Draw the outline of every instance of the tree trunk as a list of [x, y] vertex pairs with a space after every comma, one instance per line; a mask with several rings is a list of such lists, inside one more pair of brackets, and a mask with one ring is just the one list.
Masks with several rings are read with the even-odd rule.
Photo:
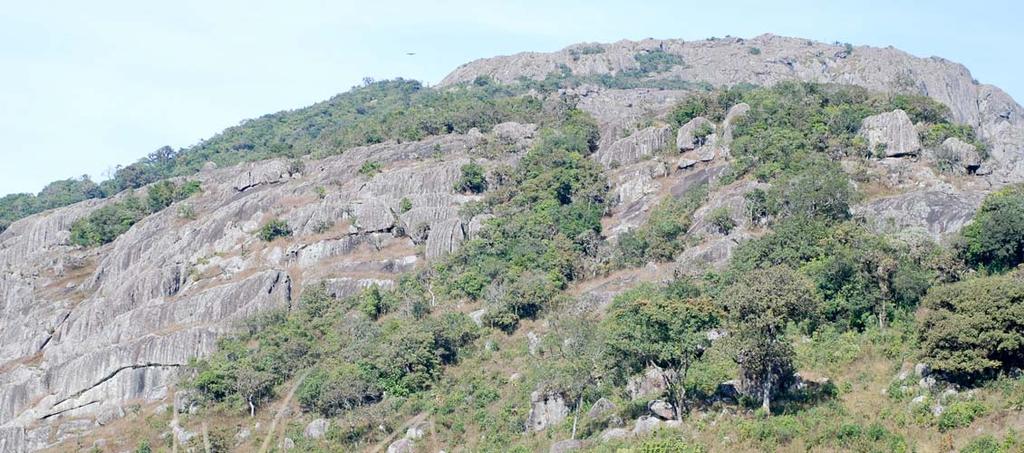
[[579, 396], [575, 410], [574, 419], [573, 421], [571, 438], [574, 441], [577, 430], [577, 425], [579, 413], [580, 408], [582, 404], [582, 390], [580, 396]]
[[762, 394], [762, 408], [766, 415], [770, 415], [770, 400], [771, 380], [767, 379], [763, 385]]
[[252, 400], [251, 396], [247, 401], [249, 405], [250, 409], [250, 416], [251, 418], [254, 417], [255, 407], [252, 401]]

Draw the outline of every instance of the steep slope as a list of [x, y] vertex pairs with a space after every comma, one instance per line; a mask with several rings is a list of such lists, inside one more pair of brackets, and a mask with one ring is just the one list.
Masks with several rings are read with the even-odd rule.
[[[282, 158], [218, 168], [213, 164], [190, 178], [199, 181], [203, 193], [143, 219], [111, 243], [88, 250], [68, 245], [70, 225], [100, 208], [132, 195], [126, 192], [106, 200], [89, 200], [22, 219], [0, 234], [0, 385], [0, 451], [26, 451], [52, 446], [122, 418], [131, 404], [173, 403], [172, 389], [188, 359], [212, 353], [219, 338], [259, 311], [292, 307], [305, 284], [322, 281], [334, 297], [345, 297], [373, 284], [391, 286], [400, 274], [438, 261], [477, 233], [486, 217], [459, 209], [480, 197], [453, 190], [465, 163], [478, 162], [488, 171], [517, 162], [533, 141], [539, 125], [505, 122], [483, 132], [475, 129], [346, 149], [338, 156], [294, 162]], [[548, 109], [569, 103], [593, 116], [601, 129], [599, 147], [590, 157], [606, 168], [613, 205], [602, 224], [608, 241], [643, 224], [660, 202], [722, 179], [734, 161], [728, 153], [735, 120], [744, 114], [738, 105], [721, 121], [710, 121], [717, 143], [692, 146], [694, 133], [672, 123], [670, 116], [675, 105], [704, 91], [701, 83], [774, 85], [788, 80], [853, 84], [878, 92], [923, 94], [950, 107], [955, 121], [973, 126], [991, 154], [972, 174], [943, 175], [929, 160], [901, 156], [846, 163], [850, 170], [875, 174], [883, 183], [854, 210], [879, 229], [920, 229], [939, 239], [956, 232], [971, 217], [990, 188], [1024, 180], [1024, 124], [1017, 104], [998, 88], [976, 84], [964, 67], [938, 58], [920, 59], [893, 49], [837, 46], [767, 35], [748, 40], [731, 38], [696, 42], [654, 40], [571, 47], [552, 54], [526, 54], [482, 60], [460, 67], [442, 81], [444, 87], [476, 82], [483, 76], [505, 83], [553, 78], [563, 85], [522, 95], [540, 99]], [[740, 180], [714, 188], [705, 205], [696, 211], [690, 233], [701, 240], [670, 263], [582, 284], [573, 290], [602, 304], [635, 281], [666, 279], [675, 272], [697, 274], [725, 264], [737, 244], [764, 233], [762, 227], [744, 218], [744, 194], [764, 186], [756, 181]], [[264, 243], [257, 236], [260, 228], [272, 219], [282, 219], [295, 231], [291, 237]], [[724, 207], [738, 223], [728, 236], [710, 234], [712, 212]], [[677, 56], [644, 68], [647, 54]], [[188, 205], [193, 213], [182, 216], [181, 205]]]

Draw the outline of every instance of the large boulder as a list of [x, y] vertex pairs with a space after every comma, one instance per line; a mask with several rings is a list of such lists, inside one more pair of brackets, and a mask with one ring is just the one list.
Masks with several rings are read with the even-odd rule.
[[569, 409], [563, 396], [557, 393], [536, 391], [531, 394], [531, 408], [526, 422], [528, 430], [537, 431], [541, 431], [549, 427], [557, 424], [565, 420], [569, 413]]
[[303, 433], [304, 437], [312, 439], [319, 439], [325, 436], [330, 424], [329, 420], [321, 418], [319, 418], [310, 422], [305, 428]]
[[676, 140], [676, 144], [679, 151], [684, 152], [694, 150], [706, 146], [713, 146], [717, 140], [715, 124], [706, 118], [702, 117], [695, 117], [678, 129]]
[[945, 156], [952, 159], [956, 162], [965, 170], [969, 173], [976, 173], [982, 163], [982, 159], [975, 146], [960, 139], [955, 137], [949, 137], [941, 145], [941, 149]]
[[672, 403], [664, 400], [655, 400], [648, 403], [648, 408], [652, 414], [664, 420], [670, 420], [675, 418], [675, 408]]
[[668, 390], [667, 381], [673, 379], [675, 374], [672, 370], [668, 370], [652, 367], [645, 370], [643, 374], [630, 378], [627, 383], [626, 389], [628, 394], [632, 400], [637, 400], [645, 398], [656, 398], [665, 394]]
[[665, 422], [657, 417], [647, 416], [641, 416], [636, 421], [632, 432], [634, 436], [644, 436], [653, 433], [663, 426]]
[[732, 141], [736, 122], [748, 113], [750, 109], [749, 104], [743, 103], [732, 106], [727, 113], [723, 123], [722, 144], [727, 148]]
[[613, 167], [635, 163], [665, 147], [671, 136], [671, 127], [664, 125], [658, 125], [645, 128], [624, 138], [617, 140], [610, 145], [599, 150], [593, 157], [607, 167]]
[[552, 444], [549, 450], [550, 453], [566, 453], [568, 452], [582, 449], [584, 446], [584, 442], [575, 438], [570, 440], [564, 440], [556, 442]]
[[869, 151], [880, 157], [898, 157], [916, 155], [920, 152], [921, 146], [916, 129], [905, 111], [898, 109], [893, 111], [867, 117], [863, 120], [860, 133], [868, 140]]

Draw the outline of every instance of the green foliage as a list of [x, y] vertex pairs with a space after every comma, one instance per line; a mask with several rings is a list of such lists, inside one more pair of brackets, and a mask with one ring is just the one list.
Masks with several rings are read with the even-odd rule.
[[702, 357], [703, 353], [711, 345], [706, 332], [718, 325], [719, 313], [707, 298], [679, 299], [666, 292], [650, 285], [642, 285], [615, 297], [603, 326], [607, 336], [607, 347], [611, 362], [616, 363], [619, 372], [635, 374], [651, 364], [674, 370], [677, 376], [670, 384], [674, 404], [678, 408], [682, 408], [684, 391], [683, 387], [689, 368]]
[[785, 267], [779, 266], [773, 268], [754, 270], [744, 275], [724, 293], [723, 299], [727, 307], [730, 329], [736, 345], [736, 360], [740, 367], [744, 386], [752, 396], [762, 401], [762, 409], [768, 411], [771, 396], [785, 386], [793, 370], [792, 362], [794, 355], [793, 347], [785, 338], [785, 328], [789, 323], [815, 317], [820, 302], [809, 279]]
[[139, 197], [129, 193], [120, 201], [108, 204], [94, 211], [88, 216], [73, 223], [71, 228], [70, 243], [86, 247], [98, 246], [111, 242], [129, 229], [136, 223], [149, 215], [160, 211], [175, 202], [183, 200], [201, 191], [199, 183], [194, 181], [187, 181], [180, 186], [170, 181], [162, 181], [150, 186], [145, 197]]
[[[322, 285], [305, 288], [298, 309], [270, 313], [250, 318], [239, 335], [221, 340], [217, 351], [206, 359], [191, 363], [196, 375], [189, 384], [209, 401], [242, 406], [253, 412], [274, 395], [274, 388], [304, 369], [310, 371], [297, 390], [299, 402], [305, 409], [331, 416], [377, 402], [386, 393], [395, 396], [411, 395], [429, 388], [440, 374], [443, 365], [457, 363], [461, 349], [478, 336], [475, 324], [461, 313], [446, 313], [435, 316], [402, 316], [424, 296], [421, 282], [407, 276], [392, 291], [372, 287], [360, 295], [341, 301], [330, 298]], [[378, 324], [362, 314], [370, 305], [375, 305], [373, 313], [383, 317]], [[392, 309], [395, 315], [382, 316]], [[376, 308], [387, 305], [388, 311]]]
[[708, 218], [709, 223], [721, 234], [728, 235], [736, 225], [736, 223], [732, 218], [727, 208], [723, 207], [719, 207], [710, 212]]
[[681, 198], [667, 197], [652, 210], [647, 222], [637, 228], [621, 234], [617, 244], [618, 264], [626, 266], [641, 266], [650, 261], [668, 261], [685, 248], [683, 235], [692, 225], [692, 215], [707, 199], [707, 186], [703, 185], [689, 191]]
[[135, 453], [152, 453], [152, 449], [148, 440], [141, 440], [135, 450]]
[[[583, 258], [596, 252], [593, 247], [601, 230], [600, 220], [604, 212], [607, 183], [598, 164], [584, 156], [590, 152], [589, 128], [568, 127], [541, 131], [539, 139], [518, 164], [516, 169], [507, 174], [502, 185], [488, 192], [486, 204], [495, 217], [488, 222], [477, 237], [463, 244], [462, 248], [436, 269], [445, 292], [455, 297], [482, 298], [487, 287], [491, 295], [487, 299], [496, 309], [491, 320], [495, 325], [511, 327], [514, 318], [536, 314], [539, 305], [551, 301], [553, 293], [582, 273]], [[536, 283], [538, 288], [519, 288], [516, 281], [526, 277]], [[564, 118], [570, 126], [581, 113], [571, 110]], [[525, 297], [522, 301], [514, 301], [512, 294]]]
[[749, 47], [748, 49], [748, 53], [752, 55], [760, 55], [761, 53], [761, 49], [757, 47]]
[[900, 109], [905, 111], [914, 123], [922, 122], [931, 124], [948, 123], [952, 116], [949, 107], [942, 103], [925, 96], [902, 94], [897, 94], [892, 96], [889, 102], [890, 110], [895, 109]]
[[56, 181], [49, 184], [37, 194], [11, 194], [0, 198], [0, 234], [4, 231], [10, 224], [19, 219], [45, 210], [73, 204], [88, 199], [97, 198], [103, 195], [98, 185], [91, 181], [88, 176], [83, 175], [81, 178]]
[[409, 211], [414, 207], [410, 199], [404, 196], [400, 201], [399, 205], [399, 209], [400, 213], [404, 213]]
[[652, 50], [641, 52], [634, 55], [634, 58], [639, 65], [639, 72], [643, 74], [657, 73], [666, 71], [673, 66], [683, 65], [683, 61], [681, 57], [675, 54], [669, 53], [662, 50]]
[[453, 187], [456, 192], [465, 192], [477, 194], [484, 192], [487, 188], [487, 182], [484, 168], [475, 162], [471, 162], [460, 167], [461, 174], [459, 179], [455, 182]]
[[1024, 185], [1016, 185], [1006, 187], [987, 196], [972, 221], [963, 230], [965, 260], [970, 265], [996, 272], [1009, 270], [1024, 262]]
[[927, 362], [936, 370], [962, 380], [973, 380], [990, 377], [1000, 370], [1024, 365], [1024, 281], [1019, 273], [999, 276], [981, 277], [962, 282], [933, 287], [924, 298], [918, 317], [918, 334], [921, 344], [921, 350]]
[[956, 401], [949, 405], [938, 418], [937, 425], [940, 431], [947, 431], [952, 429], [965, 427], [970, 425], [975, 419], [985, 414], [989, 410], [983, 403], [976, 401]]
[[262, 226], [258, 232], [258, 237], [265, 242], [269, 242], [282, 237], [288, 237], [292, 235], [292, 231], [289, 225], [284, 221], [276, 218], [269, 221]]
[[382, 163], [375, 161], [365, 161], [358, 170], [358, 173], [367, 177], [372, 177], [381, 171], [382, 167]]

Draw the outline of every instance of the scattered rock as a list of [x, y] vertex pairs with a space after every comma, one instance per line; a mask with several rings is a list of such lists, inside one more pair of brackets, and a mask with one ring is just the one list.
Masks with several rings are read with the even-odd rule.
[[918, 378], [923, 378], [928, 376], [931, 374], [931, 370], [930, 366], [924, 363], [917, 363], [914, 367], [914, 375]]
[[607, 442], [613, 440], [625, 439], [630, 436], [630, 431], [623, 428], [612, 428], [603, 432], [600, 437], [603, 442]]
[[469, 314], [470, 319], [479, 327], [482, 327], [484, 323], [483, 320], [486, 313], [486, 309], [479, 309], [474, 311]]
[[632, 400], [636, 400], [647, 397], [657, 398], [665, 394], [668, 389], [666, 382], [666, 378], [672, 379], [675, 373], [669, 370], [664, 370], [652, 367], [645, 370], [643, 375], [632, 377], [627, 383], [626, 390]]
[[253, 432], [247, 427], [242, 427], [239, 431], [235, 436], [236, 442], [240, 443], [250, 438]]
[[329, 427], [329, 420], [321, 418], [319, 418], [310, 422], [306, 427], [303, 434], [305, 438], [318, 439], [324, 437]]
[[969, 173], [977, 174], [978, 169], [982, 164], [982, 159], [975, 146], [955, 137], [949, 137], [940, 146], [947, 154], [952, 157]]
[[675, 407], [670, 403], [663, 400], [654, 400], [647, 405], [652, 414], [664, 420], [670, 420], [675, 418]]
[[289, 450], [294, 449], [295, 445], [294, 441], [290, 438], [289, 437], [285, 437], [281, 443], [281, 447], [285, 450]]
[[544, 392], [534, 391], [531, 395], [531, 409], [528, 415], [527, 422], [527, 429], [535, 431], [541, 431], [550, 426], [560, 423], [567, 417], [569, 410], [564, 398], [561, 394], [549, 392]]
[[580, 440], [562, 440], [552, 444], [549, 450], [550, 453], [563, 453], [578, 450], [584, 447], [584, 443]]
[[791, 389], [796, 391], [809, 390], [811, 391], [818, 390], [829, 384], [829, 379], [821, 375], [812, 372], [802, 371], [794, 374]]
[[716, 394], [718, 398], [736, 401], [739, 395], [740, 383], [738, 380], [731, 380], [720, 383], [717, 387]]
[[616, 405], [608, 399], [602, 397], [593, 404], [587, 414], [588, 417], [592, 419], [601, 419], [615, 413]]
[[406, 431], [404, 438], [415, 441], [423, 438], [429, 425], [425, 422], [421, 422], [411, 425]]
[[540, 337], [532, 331], [527, 333], [528, 343], [528, 350], [529, 354], [533, 356], [537, 356], [538, 354], [541, 341]]
[[404, 438], [396, 441], [390, 444], [387, 449], [387, 453], [414, 453], [414, 443], [409, 439]]
[[682, 169], [686, 169], [692, 167], [699, 162], [696, 160], [684, 157], [679, 160], [677, 164], [677, 168]]
[[649, 416], [642, 416], [636, 420], [635, 425], [632, 432], [634, 436], [643, 436], [654, 432], [661, 427], [665, 423], [661, 419]]

